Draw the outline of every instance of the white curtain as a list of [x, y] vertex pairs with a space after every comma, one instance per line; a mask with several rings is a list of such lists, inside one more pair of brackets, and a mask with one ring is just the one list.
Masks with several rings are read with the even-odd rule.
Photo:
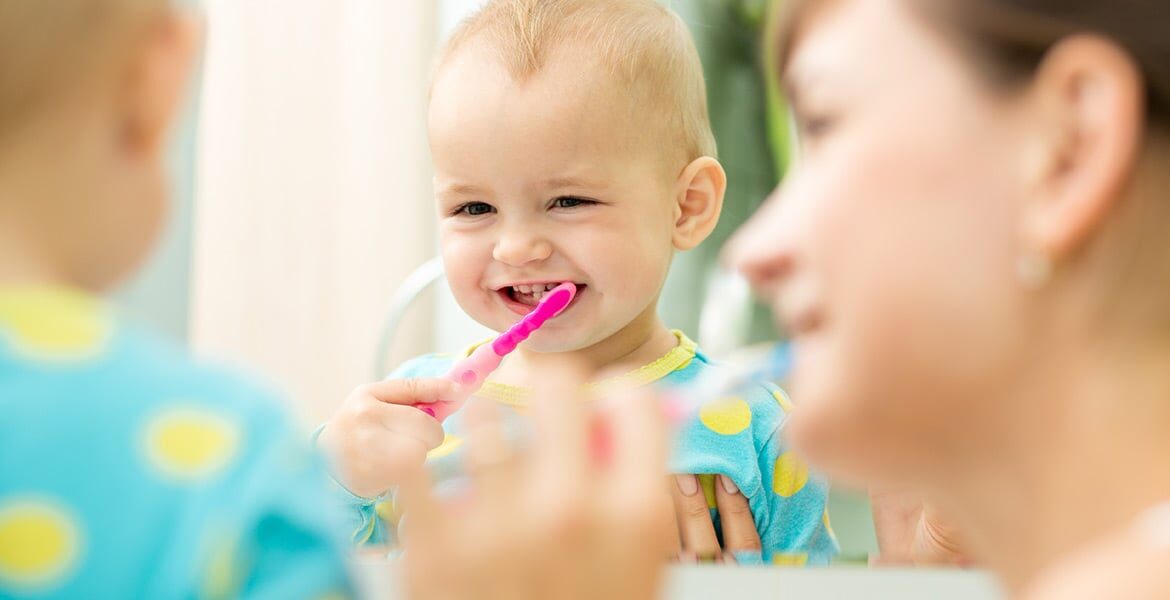
[[[196, 352], [260, 369], [295, 398], [302, 416], [310, 422], [324, 418], [352, 387], [369, 379], [381, 319], [399, 282], [434, 253], [431, 177], [425, 137], [425, 99], [437, 28], [436, 4], [430, 1], [360, 0], [208, 0], [208, 53], [198, 135], [191, 335]], [[431, 348], [432, 317], [424, 310], [416, 312], [394, 348], [402, 356]]]

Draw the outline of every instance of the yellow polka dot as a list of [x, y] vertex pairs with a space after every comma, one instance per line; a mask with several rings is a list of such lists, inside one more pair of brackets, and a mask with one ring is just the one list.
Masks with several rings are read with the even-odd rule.
[[711, 474], [697, 475], [700, 486], [704, 493], [708, 506], [713, 509], [717, 507], [716, 492], [715, 488], [716, 476]]
[[783, 391], [777, 391], [773, 393], [773, 395], [785, 413], [792, 413], [794, 406], [791, 401]]
[[836, 536], [831, 524], [829, 514], [827, 508], [823, 515], [823, 523], [829, 535], [835, 538]]
[[428, 452], [427, 459], [432, 460], [442, 458], [452, 454], [464, 443], [463, 439], [451, 434], [447, 434], [444, 439], [441, 445]]
[[779, 495], [786, 498], [791, 497], [800, 492], [807, 485], [808, 475], [808, 467], [796, 457], [792, 452], [782, 454], [776, 462], [773, 477], [773, 490]]
[[77, 561], [81, 535], [77, 522], [65, 509], [55, 502], [31, 499], [8, 502], [0, 508], [0, 583], [23, 588], [44, 588], [60, 583], [70, 572]]
[[709, 429], [721, 435], [735, 435], [747, 429], [751, 423], [752, 414], [749, 406], [746, 401], [741, 398], [732, 397], [708, 403], [700, 409], [700, 421]]
[[807, 553], [778, 553], [773, 555], [772, 559], [772, 563], [777, 566], [786, 567], [802, 567], [807, 565], [808, 559]]
[[16, 351], [32, 360], [58, 362], [92, 359], [104, 351], [113, 331], [113, 321], [100, 300], [86, 294], [53, 288], [37, 288], [0, 293], [0, 335], [6, 334]]
[[207, 410], [191, 408], [169, 410], [154, 418], [148, 425], [146, 431], [145, 449], [152, 464], [167, 476], [184, 481], [192, 481], [212, 476], [228, 465], [237, 453], [240, 440], [239, 426], [223, 417]]

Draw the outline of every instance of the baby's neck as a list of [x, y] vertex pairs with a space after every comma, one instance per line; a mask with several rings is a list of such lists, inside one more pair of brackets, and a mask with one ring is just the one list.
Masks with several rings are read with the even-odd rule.
[[645, 313], [613, 335], [594, 345], [574, 351], [559, 353], [536, 353], [520, 348], [508, 358], [491, 379], [504, 384], [528, 387], [531, 382], [531, 374], [542, 372], [542, 367], [567, 360], [575, 361], [590, 372], [602, 377], [634, 370], [659, 358], [678, 346], [679, 340], [662, 322], [657, 315], [656, 308], [652, 305]]

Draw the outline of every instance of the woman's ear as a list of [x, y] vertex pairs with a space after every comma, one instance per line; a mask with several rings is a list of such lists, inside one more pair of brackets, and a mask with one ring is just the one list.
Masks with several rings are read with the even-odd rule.
[[185, 97], [200, 45], [202, 25], [199, 19], [183, 11], [171, 11], [155, 19], [147, 28], [131, 64], [125, 95], [125, 139], [130, 151], [139, 156], [155, 156], [161, 152], [167, 136]]
[[1144, 121], [1144, 84], [1140, 69], [1124, 50], [1105, 38], [1087, 34], [1072, 37], [1056, 45], [1044, 59], [1035, 78], [1032, 91], [1040, 129], [1040, 170], [1036, 173], [1034, 201], [1026, 208], [1023, 223], [1024, 240], [1029, 249], [1056, 261], [1073, 252], [1089, 240], [1104, 223], [1120, 201], [1136, 167], [1143, 141]]
[[709, 157], [701, 157], [688, 164], [679, 177], [677, 184], [673, 242], [677, 250], [686, 251], [695, 248], [711, 234], [718, 222], [722, 210], [727, 184], [727, 177], [721, 165], [716, 159]]

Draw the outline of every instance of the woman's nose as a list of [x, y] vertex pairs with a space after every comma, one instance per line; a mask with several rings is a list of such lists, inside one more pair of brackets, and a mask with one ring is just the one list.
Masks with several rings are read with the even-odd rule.
[[759, 292], [766, 294], [781, 283], [791, 272], [794, 262], [794, 254], [792, 250], [792, 236], [788, 234], [782, 207], [781, 191], [778, 187], [760, 209], [733, 237], [724, 253], [724, 259], [728, 266], [742, 274]]
[[523, 266], [533, 262], [538, 262], [548, 259], [552, 252], [552, 246], [545, 238], [532, 231], [512, 230], [504, 233], [498, 240], [493, 251], [493, 258], [497, 261], [515, 267]]

